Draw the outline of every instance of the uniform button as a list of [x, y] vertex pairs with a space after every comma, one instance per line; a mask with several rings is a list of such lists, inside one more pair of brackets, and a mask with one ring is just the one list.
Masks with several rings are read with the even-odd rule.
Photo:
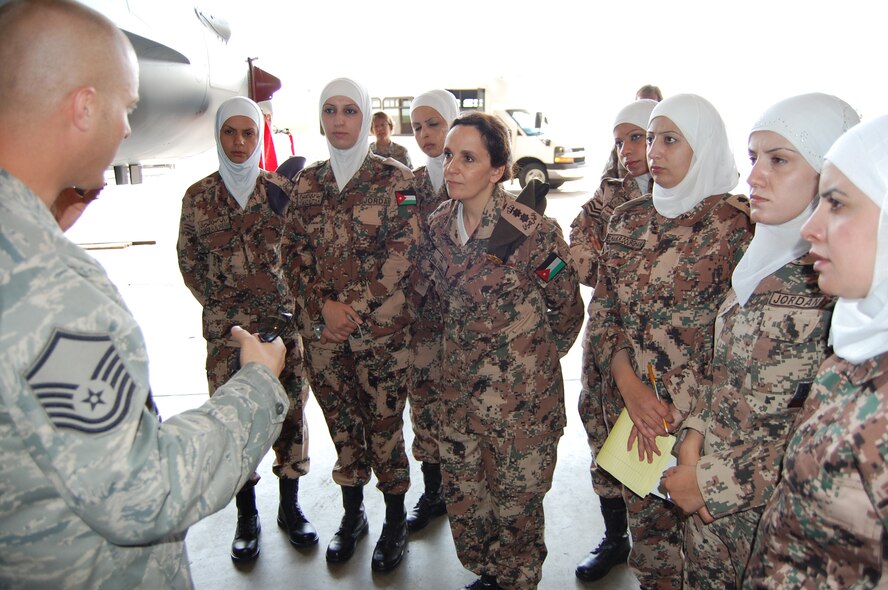
[[275, 407], [276, 412], [279, 416], [280, 415], [282, 414], [284, 410], [284, 406], [282, 403], [278, 402]]

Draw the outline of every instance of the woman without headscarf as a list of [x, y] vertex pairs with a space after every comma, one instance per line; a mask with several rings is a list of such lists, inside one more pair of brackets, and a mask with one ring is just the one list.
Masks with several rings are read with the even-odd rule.
[[[516, 200], [500, 186], [507, 179], [511, 158], [508, 129], [496, 116], [472, 112], [455, 119], [446, 139], [444, 176], [449, 198], [429, 218], [429, 237], [420, 261], [442, 304], [444, 334], [440, 452], [448, 514], [458, 556], [465, 567], [481, 577], [469, 585], [469, 589], [535, 588], [540, 581], [545, 554], [543, 500], [552, 483], [557, 445], [566, 423], [560, 359], [571, 348], [582, 323], [582, 305], [576, 273], [558, 225], [541, 213], [541, 202], [532, 207]], [[536, 181], [524, 188], [528, 196], [541, 197]]]
[[375, 142], [370, 143], [370, 151], [384, 158], [393, 158], [408, 167], [412, 167], [409, 153], [405, 147], [392, 141], [391, 137], [394, 127], [394, 122], [388, 114], [382, 111], [373, 114], [371, 122], [371, 130], [376, 139]]
[[296, 181], [296, 201], [287, 252], [299, 270], [291, 276], [297, 296], [298, 323], [305, 345], [306, 366], [311, 386], [323, 412], [338, 455], [332, 478], [342, 489], [344, 513], [339, 530], [329, 544], [326, 555], [328, 562], [344, 562], [353, 555], [358, 540], [367, 532], [368, 524], [363, 505], [363, 487], [374, 473], [386, 504], [385, 522], [370, 565], [374, 571], [389, 571], [400, 563], [406, 546], [406, 515], [403, 498], [409, 486], [409, 473], [403, 435], [403, 412], [406, 401], [409, 358], [408, 336], [412, 313], [404, 295], [420, 235], [412, 172], [401, 164], [369, 153], [370, 98], [364, 88], [350, 79], [340, 78], [329, 83], [321, 93], [320, 114], [331, 158], [304, 168]]
[[885, 588], [885, 540], [888, 535], [888, 313], [888, 115], [855, 126], [837, 140], [826, 154], [819, 186], [821, 201], [801, 233], [810, 244], [821, 290], [838, 297], [832, 316], [830, 338], [835, 354], [822, 364], [787, 445], [780, 480], [763, 513], [743, 588]]
[[[570, 243], [571, 254], [578, 268], [581, 282], [594, 289], [598, 273], [598, 262], [609, 220], [616, 207], [650, 192], [651, 178], [648, 169], [646, 155], [646, 130], [650, 115], [657, 103], [653, 100], [639, 99], [625, 106], [617, 115], [613, 124], [614, 150], [626, 175], [621, 178], [603, 177], [600, 186], [571, 224]], [[576, 568], [575, 575], [583, 581], [594, 581], [604, 577], [614, 566], [626, 562], [630, 549], [627, 527], [626, 509], [620, 483], [606, 472], [597, 468], [594, 457], [606, 439], [608, 431], [602, 411], [600, 392], [600, 375], [594, 361], [590, 343], [593, 327], [588, 324], [584, 333], [581, 378], [582, 386], [578, 406], [579, 413], [587, 434], [587, 439], [592, 455], [591, 473], [594, 493], [599, 497], [600, 508], [605, 524], [605, 535], [598, 545]]]
[[[649, 168], [655, 182], [652, 198], [636, 199], [618, 208], [612, 215], [600, 259], [598, 281], [589, 307], [592, 355], [600, 372], [604, 416], [610, 428], [625, 407], [638, 437], [640, 456], [656, 453], [656, 437], [666, 435], [665, 420], [671, 433], [696, 403], [698, 378], [708, 374], [716, 312], [727, 291], [730, 274], [752, 235], [745, 199], [726, 194], [739, 180], [722, 119], [711, 104], [697, 95], [683, 94], [668, 98], [653, 108], [647, 134]], [[680, 588], [682, 584], [681, 529], [682, 514], [676, 507], [650, 495], [643, 498], [623, 488], [633, 544], [628, 562], [644, 588]], [[658, 376], [661, 401], [646, 379], [649, 365]]]
[[[203, 335], [207, 342], [206, 366], [210, 396], [237, 370], [237, 353], [228, 338], [229, 329], [236, 323], [257, 332], [259, 321], [281, 311], [292, 311], [294, 303], [282, 268], [281, 243], [292, 184], [278, 175], [260, 170], [264, 118], [257, 104], [248, 98], [234, 97], [224, 102], [217, 111], [215, 127], [219, 170], [190, 187], [183, 198], [177, 253], [184, 281], [203, 308]], [[292, 329], [282, 335], [287, 347], [286, 366], [280, 379], [292, 402], [279, 437], [273, 446], [276, 460], [272, 470], [279, 479], [280, 500], [277, 524], [286, 529], [291, 543], [299, 547], [314, 545], [318, 539], [315, 528], [305, 519], [298, 502], [299, 478], [309, 470], [307, 424], [303, 417], [309, 389], [303, 378], [301, 341]], [[237, 494], [238, 524], [230, 554], [237, 562], [258, 557], [260, 524], [255, 501], [255, 485], [259, 478], [255, 473], [253, 479]]]
[[749, 137], [751, 219], [756, 223], [754, 239], [732, 275], [733, 289], [719, 310], [711, 382], [683, 427], [686, 433], [679, 452], [680, 466], [668, 470], [662, 482], [678, 506], [691, 515], [685, 526], [685, 583], [688, 588], [721, 590], [739, 588], [761, 513], [776, 484], [788, 433], [820, 364], [828, 355], [827, 333], [834, 301], [819, 289], [808, 242], [798, 232], [816, 206], [815, 197], [824, 154], [840, 135], [860, 120], [853, 109], [838, 98], [824, 94], [804, 94], [778, 102], [759, 117]]
[[[414, 275], [411, 280], [411, 294], [415, 299], [416, 319], [411, 328], [411, 345], [413, 356], [410, 387], [408, 393], [411, 421], [414, 433], [412, 448], [414, 458], [422, 463], [424, 491], [406, 519], [409, 531], [421, 530], [434, 518], [446, 514], [446, 505], [444, 501], [438, 444], [438, 434], [441, 408], [440, 397], [442, 326], [440, 304], [433, 290], [426, 290], [421, 294], [415, 290], [426, 283]], [[451, 123], [458, 115], [458, 100], [447, 90], [436, 89], [421, 94], [413, 99], [411, 107], [411, 122], [417, 143], [427, 157], [426, 165], [415, 170], [415, 183], [423, 241], [428, 240], [428, 217], [447, 197], [443, 184], [444, 142]]]

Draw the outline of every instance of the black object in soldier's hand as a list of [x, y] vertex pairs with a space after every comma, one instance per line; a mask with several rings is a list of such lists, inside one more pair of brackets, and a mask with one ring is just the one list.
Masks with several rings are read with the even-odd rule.
[[276, 314], [267, 316], [261, 319], [257, 328], [257, 335], [262, 342], [271, 342], [278, 337], [283, 335], [291, 328], [294, 314], [286, 312], [279, 312]]

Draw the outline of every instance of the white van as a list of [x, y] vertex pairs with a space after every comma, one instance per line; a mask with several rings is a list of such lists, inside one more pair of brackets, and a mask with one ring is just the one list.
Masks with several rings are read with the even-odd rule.
[[[487, 103], [486, 88], [448, 89], [459, 101], [461, 111], [478, 110], [492, 113], [499, 117], [510, 130], [512, 139], [512, 152], [514, 164], [513, 174], [523, 188], [529, 180], [536, 179], [549, 184], [551, 189], [557, 189], [565, 182], [583, 178], [586, 168], [585, 148], [581, 146], [572, 146], [553, 137], [545, 114], [520, 108], [503, 107]], [[412, 131], [409, 113], [413, 96], [373, 97], [372, 104], [374, 112], [382, 110], [389, 114], [394, 122], [394, 135], [412, 135]]]

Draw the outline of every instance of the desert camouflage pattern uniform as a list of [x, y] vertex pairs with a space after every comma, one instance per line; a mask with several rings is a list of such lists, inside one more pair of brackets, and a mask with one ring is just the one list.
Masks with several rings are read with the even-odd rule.
[[[417, 265], [411, 278], [411, 292], [416, 310], [416, 318], [411, 327], [411, 345], [413, 358], [410, 385], [408, 392], [411, 422], [414, 434], [412, 452], [415, 459], [422, 462], [440, 463], [438, 443], [441, 407], [441, 386], [442, 372], [443, 320], [441, 314], [441, 303], [435, 290], [427, 288], [428, 283], [416, 275], [421, 271]], [[419, 221], [422, 233], [420, 250], [429, 238], [428, 234], [429, 228], [428, 220], [432, 212], [448, 197], [444, 185], [439, 192], [434, 189], [424, 166], [414, 171], [415, 176], [414, 183], [417, 196]]]
[[888, 354], [883, 353], [856, 365], [834, 355], [821, 366], [809, 397], [802, 410], [786, 449], [781, 480], [764, 511], [743, 588], [867, 589], [888, 587], [885, 553], [888, 517]]
[[[607, 231], [608, 222], [615, 208], [643, 194], [632, 175], [622, 179], [614, 178], [604, 178], [592, 198], [584, 204], [580, 212], [571, 224], [570, 239], [570, 251], [579, 273], [579, 279], [582, 284], [594, 288], [598, 274], [598, 262]], [[622, 495], [621, 484], [606, 472], [597, 468], [595, 457], [606, 439], [608, 431], [602, 412], [600, 387], [601, 377], [595, 364], [590, 342], [592, 327], [587, 324], [582, 341], [581, 390], [578, 402], [578, 411], [586, 432], [592, 458], [590, 469], [594, 491], [599, 497], [616, 498]]]
[[[182, 279], [202, 306], [203, 335], [207, 342], [206, 369], [210, 396], [237, 370], [239, 349], [233, 346], [229, 337], [230, 327], [237, 324], [255, 333], [259, 319], [276, 313], [279, 309], [293, 313], [294, 301], [283, 273], [281, 247], [285, 216], [293, 186], [289, 179], [262, 170], [244, 209], [231, 196], [217, 171], [192, 185], [183, 197], [177, 252]], [[279, 477], [296, 479], [309, 471], [308, 432], [304, 411], [308, 396], [308, 387], [303, 374], [302, 343], [294, 327], [290, 332], [281, 335], [287, 347], [286, 364], [280, 379], [291, 400], [290, 409], [279, 439], [274, 443], [275, 461], [272, 471]]]
[[[519, 204], [498, 185], [485, 210], [477, 230], [466, 245], [461, 245], [456, 218], [459, 208], [452, 200], [441, 205], [430, 220], [431, 248], [420, 256], [442, 301], [444, 313], [444, 377], [441, 452], [442, 470], [451, 529], [459, 557], [466, 569], [495, 576], [504, 588], [535, 588], [541, 578], [545, 556], [543, 498], [551, 486], [558, 442], [566, 423], [560, 357], [567, 353], [578, 333], [584, 316], [576, 273], [558, 224]], [[501, 215], [527, 236], [504, 264], [487, 256], [488, 241]], [[565, 264], [547, 275], [545, 270], [555, 260]]]
[[160, 423], [150, 391], [147, 351], [141, 330], [103, 269], [91, 256], [65, 238], [47, 207], [21, 182], [0, 169], [0, 399], [0, 588], [192, 588], [184, 540], [187, 527], [224, 507], [252, 473], [277, 436], [289, 402], [275, 376], [263, 366], [250, 362], [206, 404]]
[[[340, 193], [329, 160], [306, 167], [297, 178], [296, 207], [291, 208], [285, 256], [296, 272], [289, 280], [297, 297], [298, 324], [305, 343], [306, 364], [309, 380], [324, 415], [338, 455], [332, 478], [340, 486], [362, 486], [369, 482], [372, 469], [382, 493], [403, 494], [409, 487], [409, 473], [403, 433], [403, 413], [406, 402], [410, 359], [409, 326], [414, 317], [406, 295], [420, 234], [412, 171], [400, 165], [392, 165], [369, 153], [359, 170]], [[323, 328], [322, 307], [328, 299], [348, 304], [365, 323], [344, 344], [316, 340], [316, 328]]]
[[688, 588], [721, 590], [739, 588], [762, 510], [774, 491], [789, 432], [820, 365], [828, 355], [827, 339], [834, 301], [819, 290], [812, 257], [806, 255], [786, 265], [761, 281], [744, 306], [740, 306], [732, 290], [720, 309], [716, 324], [711, 383], [682, 427], [696, 429], [705, 436], [702, 457], [697, 466], [697, 479], [708, 510], [716, 521], [705, 526], [697, 515], [685, 522], [685, 583]]
[[390, 140], [389, 146], [385, 149], [378, 148], [376, 142], [370, 142], [370, 149], [371, 152], [384, 158], [392, 158], [403, 164], [408, 168], [412, 168], [411, 160], [407, 148]]
[[[670, 220], [655, 211], [650, 195], [620, 205], [612, 216], [600, 261], [598, 281], [589, 308], [589, 325], [594, 327], [590, 344], [603, 379], [601, 383], [603, 410], [608, 427], [612, 427], [625, 404], [611, 376], [611, 360], [618, 351], [626, 349], [638, 376], [647, 382], [646, 366], [651, 361], [661, 379], [660, 394], [666, 394], [685, 417], [697, 400], [696, 376], [708, 374], [712, 353], [714, 324], [719, 306], [729, 289], [731, 274], [752, 235], [745, 196], [711, 195], [687, 213]], [[644, 588], [679, 589], [682, 584], [682, 515], [678, 508], [652, 494], [643, 499], [624, 488], [633, 545], [628, 562]]]

